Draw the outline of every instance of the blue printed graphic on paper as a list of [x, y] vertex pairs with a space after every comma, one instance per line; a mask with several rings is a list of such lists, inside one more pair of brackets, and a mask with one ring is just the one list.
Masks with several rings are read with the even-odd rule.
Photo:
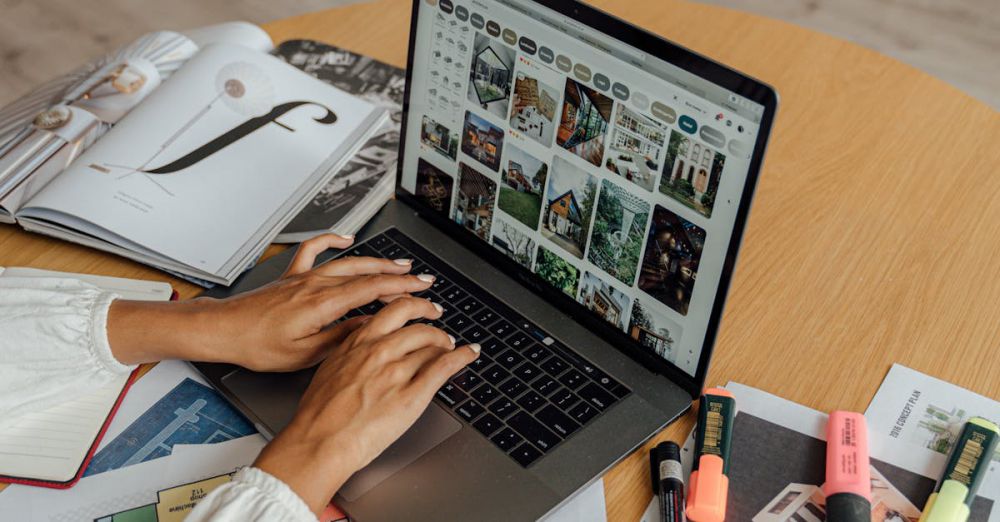
[[170, 455], [174, 444], [207, 444], [225, 441], [256, 433], [254, 426], [212, 388], [186, 378], [144, 413], [94, 457], [83, 476], [89, 476]]

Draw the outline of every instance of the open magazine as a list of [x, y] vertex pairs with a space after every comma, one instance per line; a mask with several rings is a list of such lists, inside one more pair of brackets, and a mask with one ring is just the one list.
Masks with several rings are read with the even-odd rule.
[[169, 32], [150, 34], [86, 71], [58, 80], [0, 111], [0, 208], [8, 221], [15, 220], [27, 230], [42, 233], [127, 257], [192, 279], [228, 285], [260, 256], [273, 239], [389, 119], [384, 109], [323, 82], [268, 54], [271, 42], [262, 31], [245, 23], [190, 36]]

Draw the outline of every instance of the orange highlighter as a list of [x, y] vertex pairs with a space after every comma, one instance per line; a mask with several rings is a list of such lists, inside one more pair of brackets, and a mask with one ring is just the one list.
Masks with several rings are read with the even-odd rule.
[[687, 518], [693, 522], [723, 522], [725, 518], [728, 490], [728, 471], [733, 425], [736, 413], [736, 404], [734, 395], [727, 390], [719, 388], [711, 388], [704, 391], [700, 399], [699, 416], [695, 436], [695, 458], [690, 479], [690, 488], [686, 512]]

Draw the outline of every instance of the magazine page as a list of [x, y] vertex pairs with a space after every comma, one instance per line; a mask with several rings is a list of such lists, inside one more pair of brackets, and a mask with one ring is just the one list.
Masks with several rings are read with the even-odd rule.
[[379, 117], [380, 111], [374, 106], [327, 85], [270, 56], [235, 45], [219, 44], [207, 47], [81, 157], [18, 214], [19, 218], [60, 222], [59, 215], [73, 216], [94, 226], [83, 232], [99, 237], [120, 236], [144, 248], [207, 273], [231, 272], [234, 256], [256, 248], [247, 239], [259, 236], [258, 231], [273, 225], [277, 211], [288, 204], [340, 148], [347, 147]]
[[388, 110], [392, 117], [330, 181], [283, 230], [275, 239], [279, 242], [299, 242], [327, 230], [348, 234], [354, 233], [391, 198], [394, 190], [405, 79], [404, 70], [345, 49], [310, 40], [290, 40], [280, 44], [274, 51], [274, 55], [321, 80]]

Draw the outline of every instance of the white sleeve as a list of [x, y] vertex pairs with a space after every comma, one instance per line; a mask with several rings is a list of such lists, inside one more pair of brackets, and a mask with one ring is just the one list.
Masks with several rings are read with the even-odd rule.
[[135, 368], [120, 363], [113, 357], [107, 338], [107, 315], [111, 302], [119, 296], [75, 279], [0, 277], [0, 426], [27, 412], [48, 408], [66, 399], [95, 390]]
[[232, 481], [220, 486], [199, 502], [184, 522], [248, 522], [252, 521], [317, 522], [316, 517], [301, 498], [284, 483], [273, 476], [257, 468], [247, 467], [237, 472]]

